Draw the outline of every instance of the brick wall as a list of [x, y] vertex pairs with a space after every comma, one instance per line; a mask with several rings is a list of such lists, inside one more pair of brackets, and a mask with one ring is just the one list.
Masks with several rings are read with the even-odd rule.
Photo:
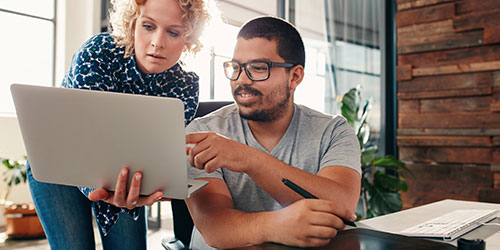
[[398, 63], [397, 69], [398, 105], [398, 135], [397, 139], [401, 160], [409, 162], [408, 167], [417, 175], [415, 180], [408, 178], [409, 192], [403, 194], [403, 207], [407, 208], [447, 198], [479, 201], [500, 202], [500, 0], [397, 0], [398, 11], [396, 15]]

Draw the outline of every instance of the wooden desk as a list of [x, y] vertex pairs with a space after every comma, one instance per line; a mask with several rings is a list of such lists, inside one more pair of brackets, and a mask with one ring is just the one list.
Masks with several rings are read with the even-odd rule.
[[[449, 212], [459, 209], [495, 209], [500, 210], [500, 204], [451, 200], [445, 200], [437, 202], [378, 217], [357, 222], [358, 228], [370, 229], [389, 233], [396, 234], [405, 229]], [[478, 238], [486, 241], [486, 250], [500, 249], [500, 226], [492, 225], [486, 225], [478, 228], [460, 237], [470, 239], [474, 239]], [[369, 249], [370, 242], [364, 243], [362, 247], [356, 240], [342, 241], [351, 245], [334, 246], [335, 238], [329, 245], [317, 249]], [[283, 250], [288, 249], [300, 249], [271, 243], [267, 243], [262, 245], [245, 247], [240, 249], [248, 250], [267, 249]], [[447, 243], [442, 248], [457, 246], [457, 240]], [[342, 233], [344, 237], [349, 234], [347, 230]], [[500, 219], [496, 218], [496, 223], [500, 223]], [[376, 231], [372, 236], [377, 237]], [[400, 241], [409, 240], [406, 238]], [[379, 237], [384, 237], [381, 233]], [[441, 249], [438, 245], [437, 249]], [[350, 229], [350, 226], [345, 229]], [[444, 244], [443, 241], [439, 241]]]
[[[332, 239], [328, 245], [321, 247], [307, 249], [324, 250], [373, 250], [384, 250], [388, 249], [393, 250], [457, 250], [454, 246], [444, 243], [431, 241], [408, 237], [360, 228], [358, 229], [351, 229], [340, 231], [336, 237]], [[272, 243], [263, 244], [241, 248], [237, 250], [278, 250], [301, 249]]]

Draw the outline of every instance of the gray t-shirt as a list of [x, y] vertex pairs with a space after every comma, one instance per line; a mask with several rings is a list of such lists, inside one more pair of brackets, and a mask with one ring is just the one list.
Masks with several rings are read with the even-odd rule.
[[[240, 118], [237, 106], [233, 104], [201, 118], [193, 120], [186, 129], [187, 133], [207, 131], [215, 132], [231, 139], [263, 151], [291, 166], [298, 168], [316, 175], [321, 168], [328, 166], [343, 166], [351, 168], [361, 174], [360, 153], [360, 146], [354, 131], [342, 116], [331, 116], [311, 109], [301, 105], [295, 104], [295, 111], [289, 127], [280, 141], [270, 153], [260, 145], [254, 137], [248, 125], [247, 120]], [[269, 211], [281, 209], [281, 205], [262, 189], [245, 173], [232, 172], [224, 168], [220, 168], [210, 174], [188, 165], [188, 174], [191, 179], [202, 178], [216, 178], [224, 180], [227, 185], [232, 197], [235, 209], [248, 212]], [[212, 249], [204, 241], [196, 227], [193, 232], [191, 244], [191, 249]]]

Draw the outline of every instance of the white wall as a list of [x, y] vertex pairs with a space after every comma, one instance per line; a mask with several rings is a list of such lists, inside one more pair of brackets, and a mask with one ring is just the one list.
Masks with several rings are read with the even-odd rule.
[[[57, 20], [56, 57], [56, 74], [55, 85], [59, 86], [70, 64], [73, 53], [89, 38], [100, 31], [100, 26], [101, 0], [87, 0], [83, 1], [77, 0], [58, 0]], [[14, 159], [22, 159], [26, 154], [16, 116], [0, 116], [0, 157]], [[32, 200], [27, 183], [13, 187], [8, 198], [10, 200], [16, 202], [26, 202]], [[3, 174], [6, 168], [0, 166], [0, 194], [4, 191], [6, 186], [3, 181]], [[3, 216], [0, 216], [0, 226], [4, 226]]]
[[221, 15], [225, 18], [228, 23], [239, 27], [240, 26], [249, 20], [255, 17], [265, 15], [277, 15], [277, 1], [263, 0], [217, 0], [217, 5]]
[[86, 0], [82, 1], [68, 0], [59, 0], [57, 3], [57, 22], [56, 55], [56, 77], [55, 82], [56, 86], [60, 85], [65, 74], [70, 64], [73, 55], [83, 43], [93, 35], [99, 33], [101, 22], [100, 18], [101, 12], [101, 0]]

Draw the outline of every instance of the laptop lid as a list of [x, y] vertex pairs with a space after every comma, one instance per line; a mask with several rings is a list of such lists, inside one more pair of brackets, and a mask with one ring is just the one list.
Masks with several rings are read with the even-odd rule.
[[114, 190], [117, 177], [121, 168], [128, 165], [131, 172], [142, 171], [143, 175], [141, 194], [148, 195], [158, 190], [163, 191], [165, 197], [184, 199], [208, 183], [197, 180], [188, 187], [185, 145], [184, 106], [180, 99], [99, 91], [13, 84], [11, 90], [24, 143], [34, 178], [39, 181], [59, 184], [97, 188], [103, 187], [109, 190]]

